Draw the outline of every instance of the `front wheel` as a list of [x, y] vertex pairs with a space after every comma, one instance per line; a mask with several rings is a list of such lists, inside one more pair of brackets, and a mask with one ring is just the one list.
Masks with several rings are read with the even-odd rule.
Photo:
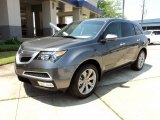
[[142, 50], [139, 54], [136, 61], [131, 65], [131, 68], [134, 70], [141, 70], [143, 68], [145, 61], [146, 57], [146, 53]]
[[85, 98], [91, 95], [93, 92], [95, 88], [98, 78], [98, 73], [97, 68], [93, 65], [87, 64], [89, 65], [85, 65], [79, 68], [75, 74], [72, 80], [71, 85], [69, 89], [69, 90], [71, 93], [72, 94], [77, 97], [81, 98]]

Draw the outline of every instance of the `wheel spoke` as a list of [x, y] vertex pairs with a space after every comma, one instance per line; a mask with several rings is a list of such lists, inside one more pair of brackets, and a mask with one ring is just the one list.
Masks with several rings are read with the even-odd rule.
[[87, 76], [87, 74], [85, 70], [82, 74], [85, 79]]
[[88, 81], [94, 80], [95, 82], [96, 78], [96, 74], [95, 73], [91, 76], [90, 77], [89, 79], [88, 77]]
[[87, 76], [87, 79], [90, 78], [91, 74], [93, 74], [93, 70], [89, 69], [88, 72], [89, 72]]
[[88, 82], [88, 84], [92, 89], [94, 87], [95, 83]]
[[84, 93], [85, 85], [83, 82], [81, 89], [80, 87], [79, 89], [81, 93]]
[[83, 84], [85, 82], [83, 80], [79, 80], [79, 85]]
[[87, 94], [89, 91], [88, 84], [86, 84], [85, 87], [85, 93]]
[[95, 76], [93, 76], [89, 78], [88, 81], [95, 80]]

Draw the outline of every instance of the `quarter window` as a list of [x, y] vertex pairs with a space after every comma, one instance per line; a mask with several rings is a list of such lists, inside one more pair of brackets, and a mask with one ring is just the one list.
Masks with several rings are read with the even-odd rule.
[[122, 29], [122, 37], [126, 37], [133, 36], [136, 34], [135, 31], [135, 30], [132, 24], [131, 23], [123, 22], [122, 23], [122, 27], [121, 25]]
[[142, 32], [138, 27], [137, 25], [134, 25], [136, 33], [136, 35], [138, 35], [142, 34]]

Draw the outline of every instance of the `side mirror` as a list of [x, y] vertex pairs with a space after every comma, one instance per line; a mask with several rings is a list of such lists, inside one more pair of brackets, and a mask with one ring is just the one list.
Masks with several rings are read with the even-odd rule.
[[117, 40], [118, 36], [114, 34], [107, 34], [105, 38], [105, 39], [109, 41], [113, 41]]

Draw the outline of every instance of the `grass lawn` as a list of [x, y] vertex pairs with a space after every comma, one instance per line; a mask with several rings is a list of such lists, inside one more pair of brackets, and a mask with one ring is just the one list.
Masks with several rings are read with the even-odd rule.
[[6, 52], [0, 52], [0, 65], [4, 65], [5, 64], [14, 62], [15, 60], [16, 51], [10, 51]]

